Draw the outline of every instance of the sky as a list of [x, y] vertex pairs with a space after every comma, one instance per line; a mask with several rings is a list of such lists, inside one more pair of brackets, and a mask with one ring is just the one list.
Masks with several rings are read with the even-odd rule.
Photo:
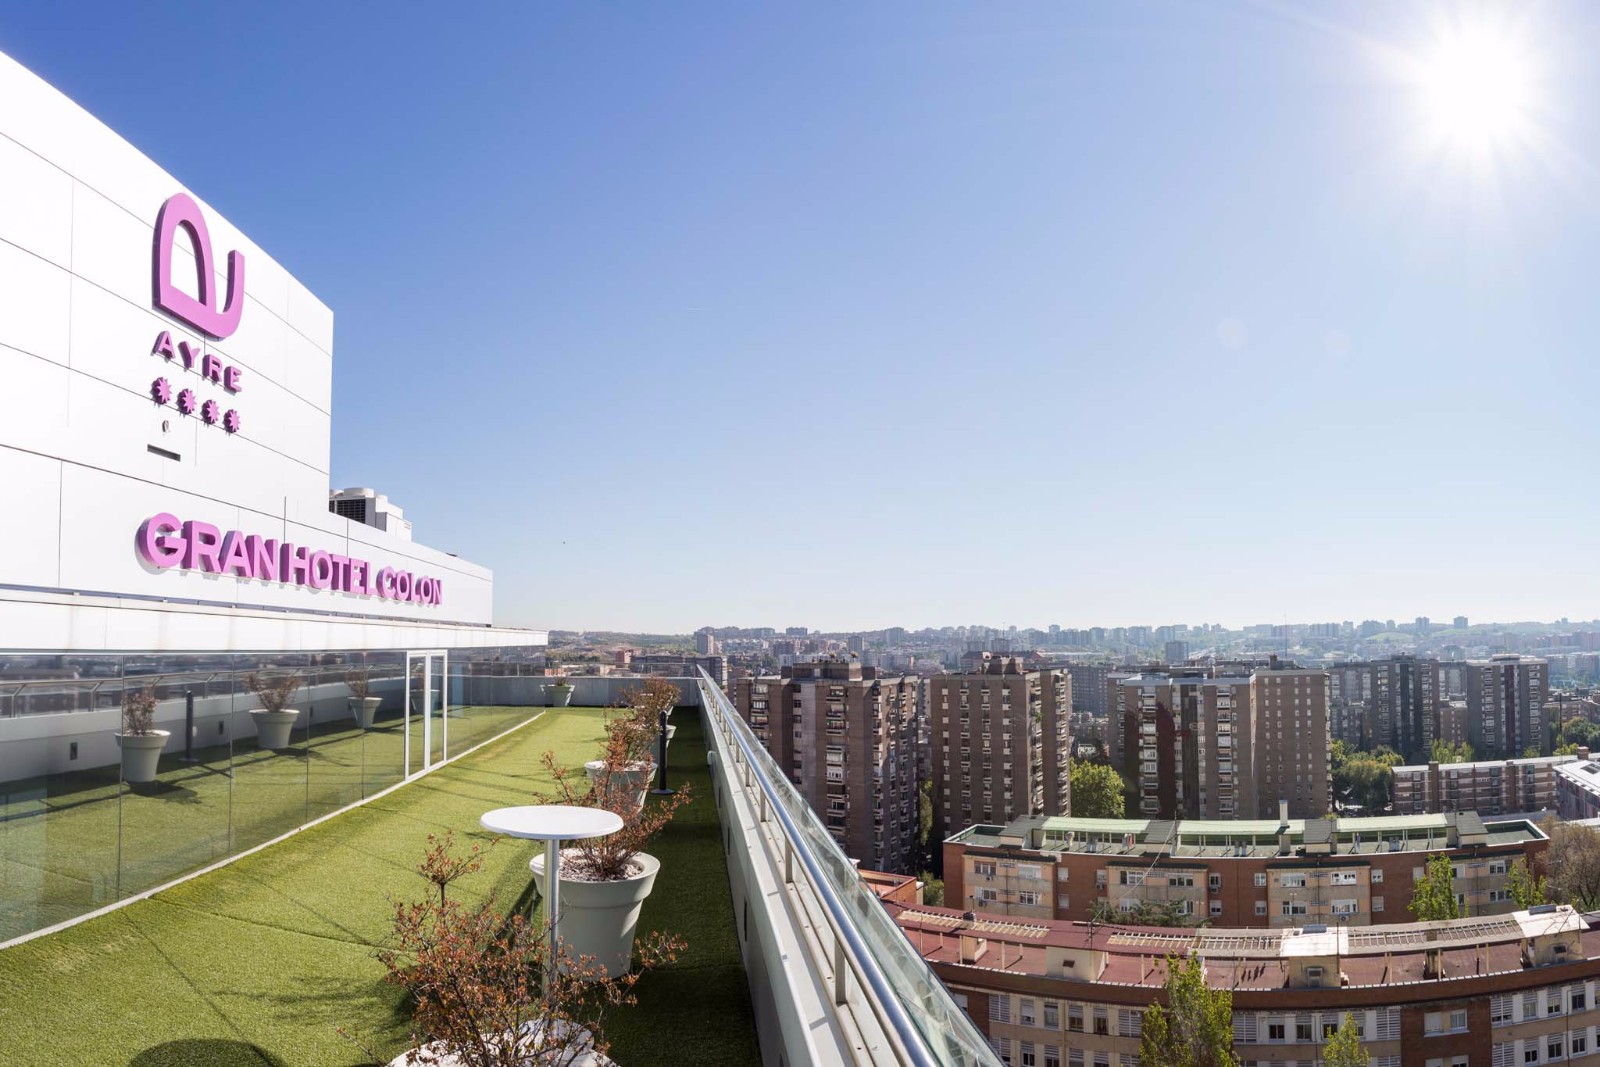
[[0, 1], [0, 47], [98, 116], [227, 216], [335, 310], [333, 483], [376, 487], [406, 509], [418, 539], [495, 569], [497, 622], [551, 628], [682, 632], [702, 625], [933, 626], [1315, 621], [1466, 614], [1480, 621], [1597, 616], [1595, 453], [1599, 260], [1600, 6], [1581, 4], [1496, 5], [1092, 3], [524, 4], [26, 4]]

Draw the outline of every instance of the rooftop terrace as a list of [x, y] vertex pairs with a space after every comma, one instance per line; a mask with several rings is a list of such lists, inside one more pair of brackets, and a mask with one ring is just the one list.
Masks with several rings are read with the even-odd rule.
[[[461, 840], [490, 843], [476, 821], [488, 809], [527, 801], [546, 785], [538, 757], [551, 748], [569, 763], [587, 757], [599, 742], [603, 712], [597, 709], [554, 709], [511, 733], [414, 782], [234, 863], [60, 932], [0, 950], [0, 1063], [23, 1055], [34, 1065], [132, 1064], [141, 1067], [261, 1065], [362, 1065], [375, 1062], [337, 1029], [354, 1030], [387, 1059], [403, 1050], [410, 1016], [373, 954], [389, 933], [391, 898], [416, 899], [424, 884], [413, 871], [429, 833], [454, 830]], [[622, 1064], [747, 1064], [759, 1062], [751, 1002], [741, 955], [699, 710], [680, 708], [670, 762], [673, 783], [689, 782], [696, 794], [650, 849], [664, 861], [655, 889], [644, 905], [640, 928], [679, 932], [690, 947], [676, 963], [646, 976], [638, 985], [639, 1005], [608, 1016], [614, 1056]], [[484, 871], [458, 884], [463, 896], [531, 909], [529, 846], [507, 839], [490, 848]]]

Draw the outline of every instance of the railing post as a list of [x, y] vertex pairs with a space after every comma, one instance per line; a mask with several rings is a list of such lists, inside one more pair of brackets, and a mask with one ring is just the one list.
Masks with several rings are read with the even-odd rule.
[[785, 833], [784, 879], [785, 885], [792, 885], [794, 880], [792, 870], [794, 853], [793, 844]]

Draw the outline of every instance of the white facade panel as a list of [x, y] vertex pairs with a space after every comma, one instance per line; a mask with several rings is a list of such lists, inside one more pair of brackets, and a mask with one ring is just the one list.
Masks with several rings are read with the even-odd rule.
[[72, 195], [72, 180], [63, 172], [10, 139], [0, 137], [0, 174], [5, 175], [6, 197], [0, 197], [0, 231], [10, 243], [65, 269], [70, 265]]
[[[21, 505], [11, 509], [12, 520], [0, 526], [0, 583], [9, 584], [32, 578], [35, 584], [51, 588], [59, 587], [59, 521], [61, 462], [52, 458], [0, 447], [0, 485], [4, 485], [9, 496]], [[5, 418], [4, 405], [0, 405], [0, 420]]]
[[69, 319], [71, 277], [67, 271], [32, 253], [5, 242], [5, 231], [0, 230], [0, 344], [63, 365], [68, 362]]

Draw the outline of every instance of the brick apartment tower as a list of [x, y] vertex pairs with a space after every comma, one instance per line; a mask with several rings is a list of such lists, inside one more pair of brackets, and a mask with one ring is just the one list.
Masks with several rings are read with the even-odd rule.
[[1521, 757], [1526, 749], [1533, 748], [1537, 754], [1548, 754], [1548, 739], [1542, 717], [1543, 707], [1548, 696], [1548, 664], [1544, 659], [1527, 658], [1514, 654], [1500, 654], [1486, 661], [1469, 661], [1466, 666], [1465, 681], [1467, 737], [1476, 759], [1509, 759]]
[[1138, 784], [1128, 815], [1169, 820], [1183, 818], [1251, 818], [1256, 812], [1250, 682], [1246, 676], [1209, 677], [1204, 668], [1166, 673], [1148, 672], [1108, 681], [1109, 730], [1120, 734], [1120, 764], [1126, 778]]
[[1398, 655], [1382, 660], [1334, 665], [1330, 668], [1332, 735], [1364, 750], [1387, 744], [1409, 760], [1425, 761], [1433, 741], [1440, 736], [1439, 721], [1442, 693], [1439, 661], [1408, 655]]
[[1072, 681], [1066, 669], [1025, 670], [1019, 658], [969, 652], [963, 659], [963, 673], [933, 676], [929, 681], [929, 711], [936, 832], [941, 839], [976, 822], [1007, 822], [1020, 815], [1070, 815], [1069, 775], [1071, 746], [1069, 723], [1072, 700]]
[[917, 754], [918, 677], [883, 676], [856, 661], [830, 659], [784, 667], [781, 675], [739, 679], [734, 686], [735, 705], [782, 770], [798, 788], [843, 850], [864, 867], [894, 873], [914, 873], [918, 847]]
[[1331, 789], [1328, 673], [1322, 670], [1279, 669], [1253, 672], [1249, 681], [1255, 733], [1254, 774], [1257, 797], [1257, 818], [1273, 818], [1279, 814], [1279, 801], [1286, 801], [1290, 819], [1321, 818], [1331, 810]]

